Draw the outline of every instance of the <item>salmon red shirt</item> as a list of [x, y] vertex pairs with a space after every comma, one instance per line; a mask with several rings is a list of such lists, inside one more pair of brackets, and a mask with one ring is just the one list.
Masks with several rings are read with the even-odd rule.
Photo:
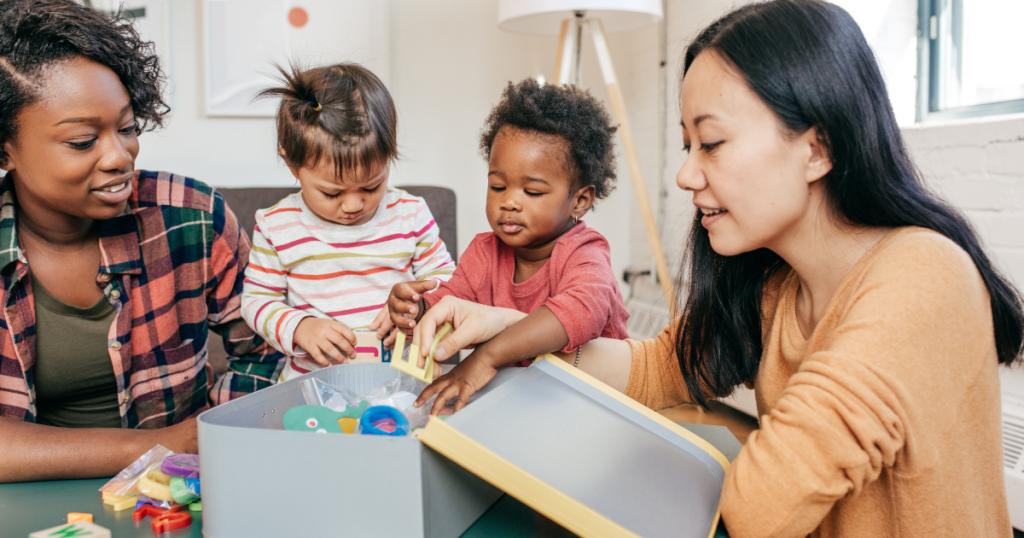
[[[600, 233], [580, 222], [557, 240], [550, 259], [537, 272], [524, 282], [514, 284], [515, 260], [513, 249], [502, 241], [492, 232], [478, 234], [463, 254], [451, 279], [424, 296], [430, 307], [448, 295], [486, 305], [514, 309], [529, 314], [544, 306], [548, 307], [562, 324], [568, 336], [568, 343], [563, 351], [570, 352], [586, 342], [601, 337], [627, 339], [626, 322], [629, 316], [611, 266], [609, 244]], [[529, 365], [528, 360], [517, 365]]]

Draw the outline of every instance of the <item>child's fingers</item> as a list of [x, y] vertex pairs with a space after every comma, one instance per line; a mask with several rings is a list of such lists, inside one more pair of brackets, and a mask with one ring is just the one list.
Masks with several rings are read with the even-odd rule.
[[393, 295], [406, 302], [414, 302], [419, 301], [423, 293], [435, 289], [438, 284], [437, 280], [429, 280], [407, 282], [395, 286], [392, 291]]
[[460, 411], [467, 403], [470, 397], [474, 392], [467, 387], [463, 387], [458, 393], [454, 407], [454, 412]]
[[328, 351], [331, 356], [337, 358], [339, 362], [343, 361], [347, 358], [355, 358], [356, 353], [354, 347], [342, 334], [334, 332], [328, 332], [325, 337], [329, 342]]
[[377, 338], [382, 339], [382, 340], [389, 336], [392, 331], [394, 324], [389, 315], [382, 322], [376, 333]]
[[382, 341], [383, 346], [385, 350], [393, 349], [394, 347], [397, 336], [397, 331], [393, 331], [386, 336]]
[[[443, 410], [446, 402], [452, 398], [458, 396], [460, 393], [460, 384], [456, 381], [451, 381], [439, 393], [433, 404], [430, 414], [436, 416]], [[460, 408], [456, 407], [456, 411]]]
[[354, 353], [344, 352], [333, 342], [332, 338], [337, 338], [343, 341], [340, 337], [329, 333], [326, 337], [327, 342], [321, 342], [321, 351], [337, 364], [344, 363], [348, 357], [354, 356]]
[[308, 350], [309, 356], [313, 358], [314, 361], [322, 367], [327, 367], [331, 365], [330, 361], [327, 360], [322, 353], [319, 348], [311, 345], [312, 349]]
[[447, 379], [443, 377], [436, 380], [422, 391], [420, 395], [414, 403], [414, 407], [420, 407], [430, 399], [435, 394], [439, 392], [447, 386]]
[[418, 300], [414, 301], [409, 301], [400, 300], [396, 301], [392, 301], [389, 305], [389, 310], [391, 310], [392, 316], [395, 314], [410, 314], [414, 315], [415, 310], [418, 305]]
[[386, 321], [390, 319], [389, 310], [387, 304], [376, 314], [374, 319], [368, 327], [371, 330], [378, 330], [377, 337], [380, 338], [383, 336], [379, 330]]
[[343, 336], [353, 347], [357, 342], [357, 340], [354, 332], [346, 325], [342, 323], [337, 321], [333, 321], [331, 326], [335, 331]]
[[419, 300], [419, 296], [414, 290], [411, 285], [412, 283], [407, 282], [396, 285], [391, 292], [393, 296], [403, 302], [409, 303]]

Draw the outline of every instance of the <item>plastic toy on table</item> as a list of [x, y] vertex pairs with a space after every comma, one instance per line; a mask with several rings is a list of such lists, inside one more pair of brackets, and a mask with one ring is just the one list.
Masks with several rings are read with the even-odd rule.
[[434, 376], [434, 354], [439, 343], [452, 330], [452, 324], [445, 323], [437, 332], [432, 343], [423, 368], [418, 368], [418, 363], [420, 351], [418, 346], [414, 344], [409, 346], [409, 353], [404, 353], [406, 345], [406, 335], [401, 331], [397, 331], [394, 353], [391, 362], [392, 367], [402, 372], [427, 383], [432, 383]]
[[[170, 479], [169, 489], [174, 502], [184, 505], [197, 501], [200, 497], [198, 485], [198, 479], [188, 479], [173, 475]], [[191, 484], [186, 481], [193, 481]]]
[[153, 467], [137, 481], [137, 490], [140, 494], [159, 501], [165, 501], [170, 502], [174, 501], [170, 487], [170, 477], [158, 469]]
[[[148, 475], [152, 471], [160, 472], [160, 467], [165, 458], [174, 453], [161, 445], [157, 445], [142, 456], [101, 487], [100, 492], [126, 498], [137, 495], [137, 486], [140, 479]], [[169, 481], [164, 481], [162, 485], [166, 485]], [[168, 490], [168, 500], [170, 499]]]
[[199, 478], [200, 474], [199, 462], [199, 458], [197, 454], [178, 453], [167, 455], [161, 464], [160, 468], [163, 473], [169, 476], [187, 478]]
[[104, 504], [111, 506], [114, 511], [120, 511], [135, 507], [139, 496], [120, 496], [103, 492], [102, 496]]
[[192, 519], [191, 515], [183, 510], [183, 505], [175, 505], [168, 509], [164, 509], [158, 508], [152, 505], [147, 504], [137, 508], [133, 514], [133, 521], [140, 521], [148, 517], [152, 517], [151, 526], [152, 531], [158, 535], [165, 532], [169, 532], [183, 528], [191, 525]]
[[91, 538], [111, 538], [111, 532], [106, 528], [91, 522], [85, 521], [79, 521], [60, 525], [50, 528], [30, 533], [28, 538], [55, 538], [62, 537], [79, 536]]

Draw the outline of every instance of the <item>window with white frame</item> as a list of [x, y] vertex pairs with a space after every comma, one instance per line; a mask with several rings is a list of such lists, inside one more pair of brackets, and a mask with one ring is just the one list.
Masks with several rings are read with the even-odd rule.
[[1021, 23], [1024, 19], [1024, 0], [919, 0], [918, 121], [1024, 112], [1024, 34], [1021, 30]]

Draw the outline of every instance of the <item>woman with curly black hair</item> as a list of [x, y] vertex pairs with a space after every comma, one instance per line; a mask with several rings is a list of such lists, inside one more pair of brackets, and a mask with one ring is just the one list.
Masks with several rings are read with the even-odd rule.
[[528, 79], [516, 84], [510, 83], [488, 118], [479, 146], [488, 163], [486, 215], [493, 232], [477, 235], [464, 253], [450, 281], [439, 284], [436, 291], [425, 295], [435, 284], [423, 282], [402, 283], [393, 288], [389, 303], [392, 324], [409, 330], [426, 309], [448, 296], [511, 309], [527, 314], [524, 319], [483, 346], [422, 392], [420, 403], [440, 392], [434, 407], [435, 414], [447, 400], [457, 396], [456, 410], [494, 375], [498, 367], [516, 364], [526, 367], [536, 355], [559, 350], [576, 351], [583, 343], [598, 337], [626, 338], [627, 313], [611, 267], [608, 240], [580, 220], [598, 199], [606, 197], [614, 187], [615, 173], [612, 136], [616, 130], [603, 106], [587, 92], [575, 88], [547, 85]]
[[[168, 109], [161, 96], [163, 78], [151, 43], [143, 42], [130, 24], [67, 0], [9, 0], [0, 2], [0, 168], [6, 172], [0, 190], [0, 300], [4, 306], [0, 326], [0, 481], [112, 476], [157, 443], [179, 452], [197, 452], [195, 416], [213, 403], [269, 385], [277, 372], [279, 356], [248, 328], [239, 313], [242, 280], [250, 246], [221, 196], [202, 183], [172, 174], [135, 170], [140, 133], [160, 126]], [[208, 327], [223, 334], [233, 371], [214, 384], [206, 349]]]

